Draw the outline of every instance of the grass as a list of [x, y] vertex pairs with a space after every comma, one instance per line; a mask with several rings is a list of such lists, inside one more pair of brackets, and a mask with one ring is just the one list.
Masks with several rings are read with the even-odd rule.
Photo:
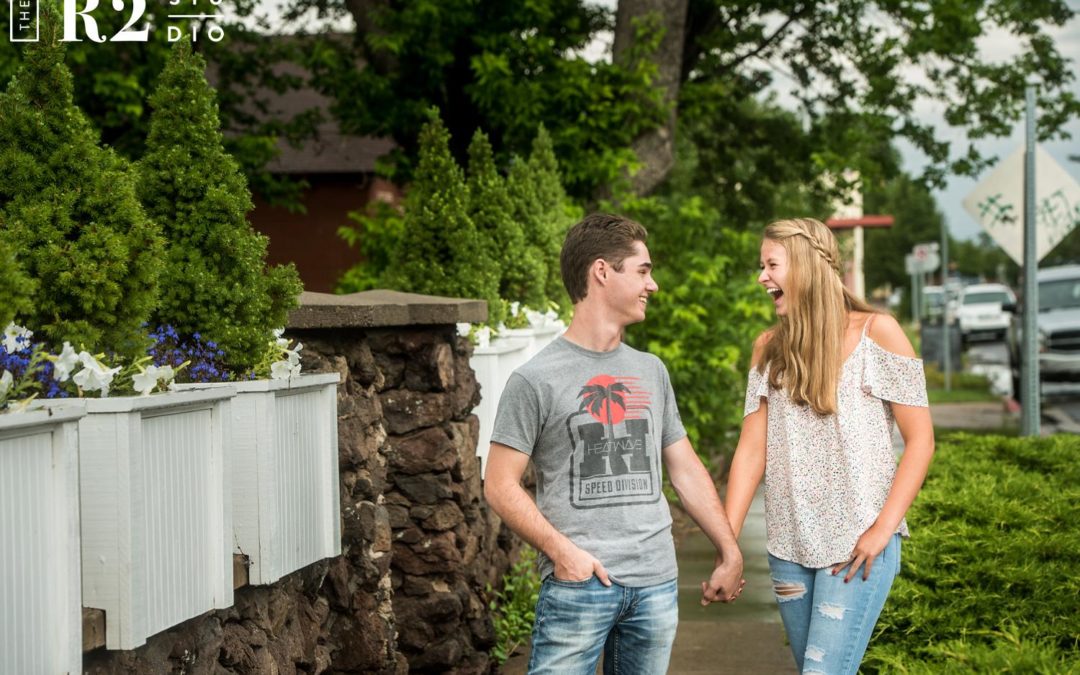
[[970, 402], [990, 402], [1001, 401], [1001, 396], [994, 394], [988, 389], [984, 390], [974, 389], [960, 389], [954, 388], [949, 391], [943, 389], [927, 389], [929, 404], [967, 403]]

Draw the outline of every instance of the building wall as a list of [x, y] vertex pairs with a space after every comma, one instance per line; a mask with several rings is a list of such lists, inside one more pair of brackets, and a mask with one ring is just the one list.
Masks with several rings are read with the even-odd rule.
[[295, 177], [307, 180], [310, 186], [301, 197], [307, 213], [292, 213], [287, 208], [271, 206], [255, 196], [255, 209], [247, 216], [254, 229], [270, 238], [268, 260], [271, 264], [296, 263], [306, 291], [333, 292], [340, 276], [349, 268], [361, 261], [362, 257], [357, 249], [350, 247], [337, 234], [339, 227], [356, 224], [347, 216], [350, 212], [359, 210], [371, 201], [376, 199], [393, 203], [400, 199], [400, 191], [388, 182], [368, 174], [315, 174]]

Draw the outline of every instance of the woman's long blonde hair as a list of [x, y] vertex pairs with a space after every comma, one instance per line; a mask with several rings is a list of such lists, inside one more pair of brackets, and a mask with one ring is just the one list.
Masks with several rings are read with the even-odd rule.
[[837, 406], [837, 389], [842, 366], [845, 331], [850, 311], [877, 312], [869, 304], [847, 291], [841, 280], [842, 262], [838, 243], [829, 228], [811, 217], [776, 221], [765, 228], [764, 237], [781, 245], [787, 253], [788, 267], [784, 296], [788, 308], [785, 316], [780, 316], [763, 348], [759, 369], [769, 368], [769, 382], [772, 387], [783, 388], [794, 403], [810, 406], [819, 415], [835, 414]]

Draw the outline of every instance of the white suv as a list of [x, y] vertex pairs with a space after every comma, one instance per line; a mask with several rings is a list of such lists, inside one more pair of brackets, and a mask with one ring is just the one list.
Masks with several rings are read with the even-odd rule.
[[966, 343], [976, 339], [987, 338], [991, 340], [1004, 339], [1008, 331], [1011, 319], [1011, 312], [1002, 307], [1015, 307], [1016, 298], [1011, 289], [1001, 284], [977, 284], [964, 287], [960, 296], [957, 314], [962, 340]]

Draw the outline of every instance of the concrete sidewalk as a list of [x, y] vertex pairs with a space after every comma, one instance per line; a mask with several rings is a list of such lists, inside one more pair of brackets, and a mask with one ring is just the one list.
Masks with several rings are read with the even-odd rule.
[[717, 675], [794, 675], [796, 671], [793, 658], [787, 645], [773, 593], [766, 553], [763, 492], [759, 490], [748, 514], [739, 541], [744, 558], [744, 574], [747, 584], [739, 600], [729, 605], [715, 604], [705, 607], [700, 606], [701, 584], [713, 570], [715, 550], [710, 541], [696, 528], [678, 543], [680, 621], [669, 670], [672, 674], [711, 673]]

